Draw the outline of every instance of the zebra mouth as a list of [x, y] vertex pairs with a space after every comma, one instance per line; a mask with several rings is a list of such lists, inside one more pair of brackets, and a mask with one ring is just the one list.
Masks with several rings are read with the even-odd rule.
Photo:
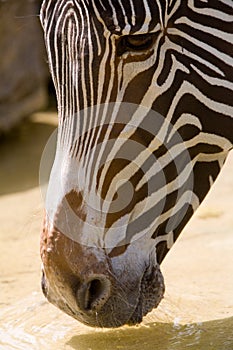
[[126, 324], [131, 325], [135, 325], [141, 323], [144, 316], [146, 316], [152, 309], [157, 307], [162, 299], [165, 291], [164, 279], [160, 270], [159, 265], [147, 268], [142, 278], [140, 288], [138, 302], [134, 311], [131, 317]]
[[122, 314], [114, 315], [110, 316], [112, 308], [106, 303], [107, 308], [103, 307], [103, 311], [98, 315], [98, 319], [92, 312], [86, 314], [79, 311], [77, 312], [74, 308], [50, 293], [48, 293], [48, 288], [44, 272], [42, 269], [42, 277], [41, 284], [43, 293], [48, 300], [69, 315], [81, 322], [89, 326], [98, 327], [116, 328], [126, 324], [133, 326], [142, 322], [144, 316], [146, 316], [153, 308], [157, 307], [163, 297], [165, 289], [164, 284], [164, 280], [158, 265], [146, 269], [141, 279], [136, 306], [129, 319], [125, 318], [123, 310], [119, 305], [117, 307], [118, 311], [121, 310]]

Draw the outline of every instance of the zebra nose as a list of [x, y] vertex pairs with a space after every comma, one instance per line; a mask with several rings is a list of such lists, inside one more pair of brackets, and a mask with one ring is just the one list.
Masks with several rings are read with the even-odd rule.
[[101, 309], [108, 299], [110, 295], [110, 289], [111, 285], [109, 280], [104, 276], [100, 276], [102, 277], [95, 277], [89, 280], [85, 283], [80, 284], [76, 292], [76, 301], [78, 306], [80, 310], [85, 311], [93, 311], [97, 312]]

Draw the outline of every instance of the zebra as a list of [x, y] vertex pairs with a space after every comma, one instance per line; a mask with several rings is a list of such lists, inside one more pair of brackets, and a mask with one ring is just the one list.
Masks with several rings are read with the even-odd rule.
[[58, 125], [56, 153], [47, 191], [46, 210], [41, 238], [42, 278], [42, 289], [48, 300], [69, 315], [89, 326], [98, 327], [118, 327], [125, 324], [134, 325], [140, 323], [145, 315], [159, 304], [164, 295], [165, 287], [160, 265], [186, 224], [205, 197], [217, 177], [232, 146], [233, 140], [233, 24], [233, 4], [230, 0], [43, 0], [40, 17], [44, 32], [50, 70], [56, 91], [58, 107]]

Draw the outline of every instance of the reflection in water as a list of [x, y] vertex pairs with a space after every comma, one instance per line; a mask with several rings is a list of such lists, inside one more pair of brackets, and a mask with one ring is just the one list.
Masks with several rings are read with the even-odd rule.
[[119, 329], [102, 330], [89, 328], [84, 326], [60, 312], [46, 302], [40, 294], [34, 294], [13, 307], [4, 309], [0, 313], [0, 349], [9, 350], [17, 349], [28, 350], [105, 350], [121, 349], [124, 350], [150, 350], [154, 349], [165, 350], [184, 350], [188, 349], [197, 350], [233, 350], [233, 317], [221, 320], [217, 320], [195, 324], [180, 325], [176, 323], [150, 323], [146, 324], [146, 318], [143, 326], [133, 327], [123, 327]]
[[233, 318], [228, 319], [213, 321], [200, 324], [180, 325], [161, 323], [153, 323], [146, 326], [140, 326], [132, 328], [133, 329], [124, 327], [119, 330], [114, 330], [102, 333], [98, 332], [90, 334], [75, 336], [67, 343], [72, 349], [79, 350], [100, 350], [102, 349], [107, 350], [118, 349], [133, 350], [137, 349], [150, 350], [154, 349], [165, 350], [181, 350], [185, 349], [206, 350], [233, 350], [233, 336], [232, 332], [233, 322]]

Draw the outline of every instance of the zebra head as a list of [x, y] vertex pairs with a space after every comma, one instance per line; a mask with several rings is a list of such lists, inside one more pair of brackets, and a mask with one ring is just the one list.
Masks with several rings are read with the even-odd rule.
[[47, 193], [44, 226], [41, 242], [41, 253], [43, 264], [42, 288], [48, 300], [73, 317], [91, 326], [110, 327], [139, 323], [146, 314], [158, 305], [164, 294], [164, 285], [160, 264], [184, 227], [209, 190], [219, 172], [233, 141], [232, 104], [233, 65], [232, 48], [232, 1], [155, 0], [44, 0], [41, 11], [41, 19], [44, 30], [50, 68], [57, 95], [59, 120], [56, 154]]

